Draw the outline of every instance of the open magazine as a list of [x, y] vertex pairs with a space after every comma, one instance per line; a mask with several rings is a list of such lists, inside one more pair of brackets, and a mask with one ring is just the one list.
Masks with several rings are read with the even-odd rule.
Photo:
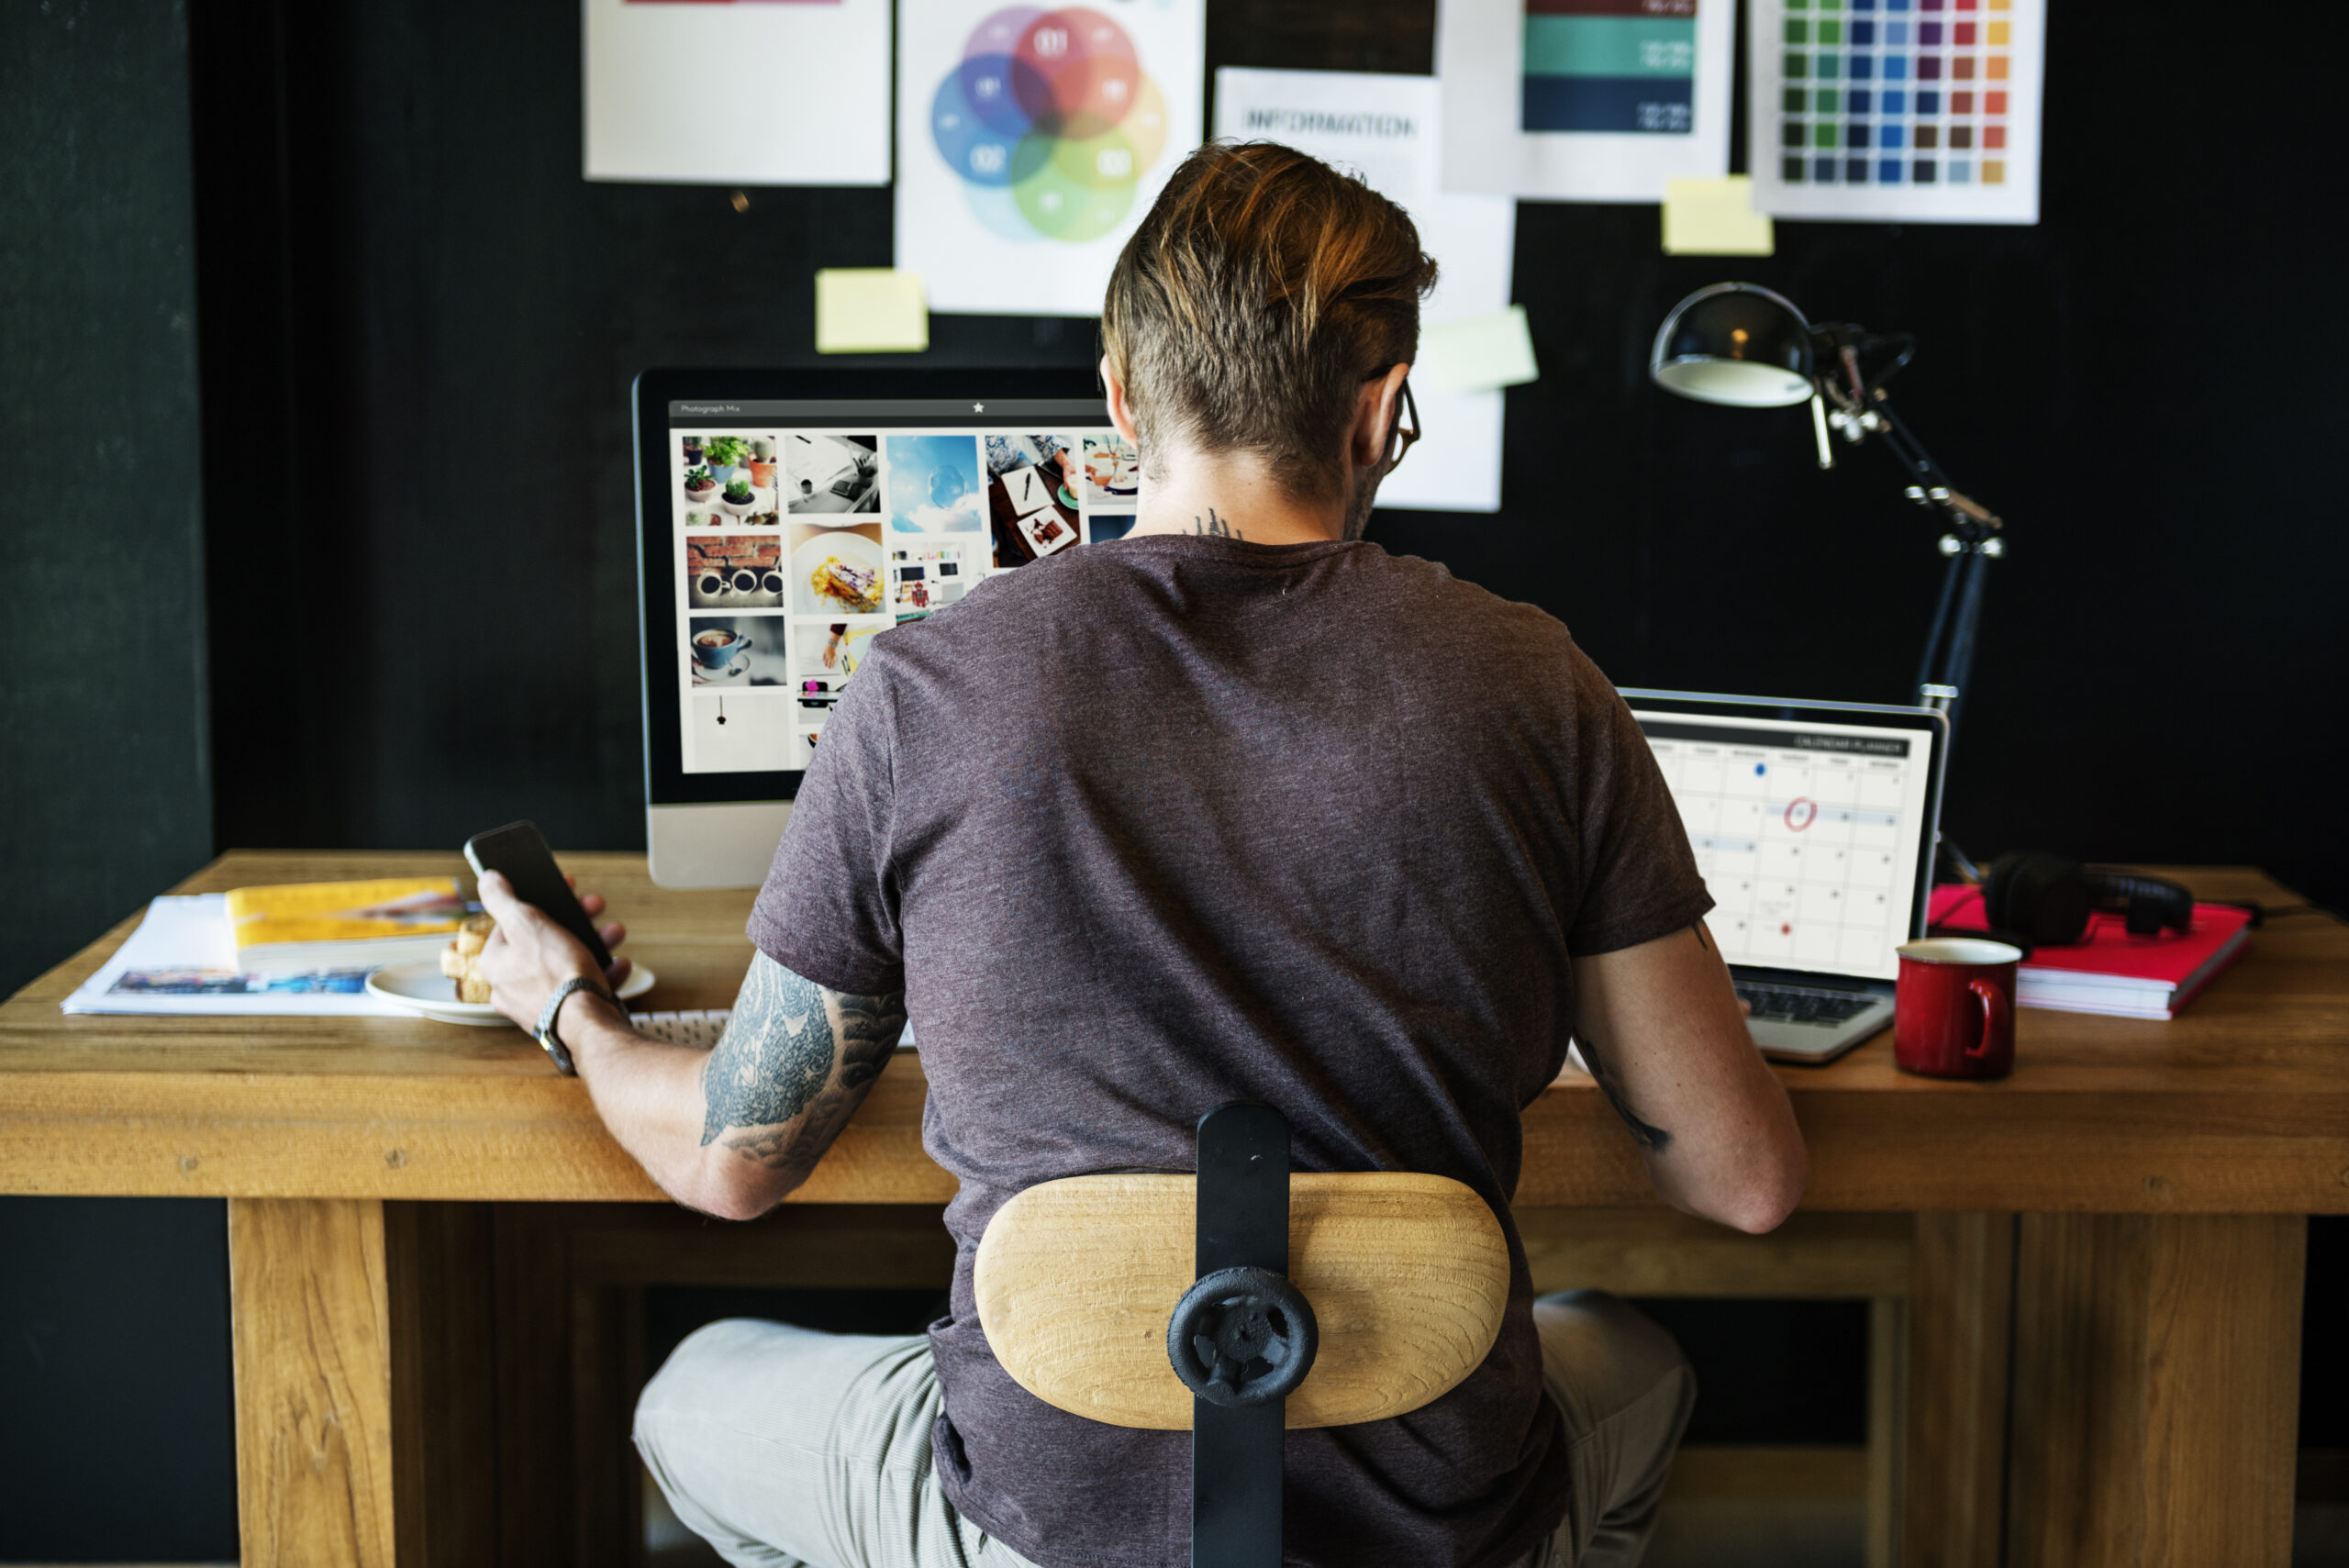
[[274, 968], [264, 973], [239, 963], [226, 894], [153, 898], [141, 924], [109, 960], [61, 1005], [67, 1014], [229, 1015], [409, 1015], [366, 992], [365, 980], [373, 967]]

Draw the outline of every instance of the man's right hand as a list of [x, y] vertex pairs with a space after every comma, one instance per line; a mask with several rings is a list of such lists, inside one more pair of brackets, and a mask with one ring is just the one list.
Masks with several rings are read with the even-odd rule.
[[[566, 980], [578, 975], [615, 987], [624, 981], [631, 966], [629, 960], [616, 957], [609, 971], [599, 971], [592, 954], [581, 941], [546, 914], [517, 897], [508, 880], [499, 872], [483, 872], [476, 882], [483, 906], [497, 921], [480, 959], [480, 972], [492, 984], [491, 1005], [527, 1030], [533, 1029], [548, 997]], [[617, 948], [626, 936], [625, 926], [612, 921], [598, 928], [608, 950]], [[592, 894], [581, 898], [582, 906], [591, 918], [604, 911], [604, 899]]]

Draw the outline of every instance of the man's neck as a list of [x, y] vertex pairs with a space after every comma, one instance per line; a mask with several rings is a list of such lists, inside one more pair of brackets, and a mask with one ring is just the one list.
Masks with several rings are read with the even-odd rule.
[[1169, 463], [1166, 478], [1154, 482], [1145, 477], [1141, 489], [1133, 534], [1195, 535], [1228, 538], [1258, 544], [1277, 545], [1330, 541], [1344, 537], [1344, 509], [1338, 502], [1301, 503], [1273, 483], [1262, 462], [1252, 457], [1206, 460], [1186, 453], [1182, 461]]

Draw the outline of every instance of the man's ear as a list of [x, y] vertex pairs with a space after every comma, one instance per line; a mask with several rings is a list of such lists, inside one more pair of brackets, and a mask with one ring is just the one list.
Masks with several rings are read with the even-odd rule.
[[1383, 468], [1398, 416], [1402, 385], [1411, 368], [1408, 363], [1395, 365], [1384, 376], [1364, 384], [1348, 433], [1348, 457], [1355, 469]]
[[1108, 413], [1113, 426], [1126, 441], [1139, 450], [1139, 438], [1123, 384], [1114, 372], [1110, 359], [1105, 354], [1099, 364], [1099, 373], [1106, 391]]

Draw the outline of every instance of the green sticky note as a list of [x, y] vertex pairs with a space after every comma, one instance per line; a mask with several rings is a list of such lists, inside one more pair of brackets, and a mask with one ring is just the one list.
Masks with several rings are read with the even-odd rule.
[[1524, 306], [1513, 306], [1505, 311], [1428, 324], [1421, 328], [1419, 357], [1412, 371], [1424, 386], [1441, 390], [1467, 391], [1486, 390], [1531, 382], [1539, 376]]
[[928, 309], [919, 274], [887, 268], [821, 269], [816, 272], [816, 347], [818, 353], [920, 352], [929, 348]]
[[1775, 231], [1772, 217], [1754, 211], [1750, 176], [1734, 175], [1722, 178], [1668, 179], [1662, 215], [1663, 248], [1667, 253], [1767, 256], [1775, 252]]

